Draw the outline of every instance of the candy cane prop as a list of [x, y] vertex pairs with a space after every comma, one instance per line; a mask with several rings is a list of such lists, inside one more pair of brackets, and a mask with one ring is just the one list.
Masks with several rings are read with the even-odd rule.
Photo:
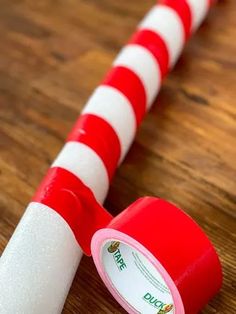
[[[187, 39], [200, 25], [207, 13], [212, 1], [208, 0], [163, 0], [152, 9], [138, 26], [137, 31], [115, 60], [112, 68], [100, 86], [95, 90], [70, 134], [64, 147], [52, 165], [24, 214], [0, 259], [0, 312], [6, 314], [24, 314], [60, 313], [62, 309], [83, 252], [90, 254], [90, 242], [94, 232], [110, 223], [112, 216], [101, 207], [107, 194], [109, 183], [117, 166], [124, 158], [134, 138], [137, 128], [158, 93], [162, 79], [175, 64]], [[185, 312], [191, 314], [214, 294], [220, 284], [219, 266], [217, 266], [215, 284], [194, 308]], [[145, 313], [166, 313], [174, 310], [172, 305], [164, 304], [161, 308], [157, 299], [156, 307], [149, 311], [145, 309]], [[196, 257], [200, 259], [210, 244], [207, 242]], [[175, 313], [184, 313], [183, 305], [176, 307]], [[123, 305], [131, 314], [137, 311]], [[147, 293], [145, 301], [150, 302], [151, 296]], [[217, 265], [215, 253], [210, 253], [214, 261]], [[137, 240], [142, 241], [137, 235], [133, 235]], [[154, 255], [154, 249], [150, 248]], [[184, 262], [188, 259], [183, 257]]]

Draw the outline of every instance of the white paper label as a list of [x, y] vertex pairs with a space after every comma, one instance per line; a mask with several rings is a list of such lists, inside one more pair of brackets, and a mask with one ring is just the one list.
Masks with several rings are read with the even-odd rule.
[[152, 314], [163, 314], [167, 313], [171, 314], [175, 313], [172, 295], [164, 280], [158, 271], [146, 257], [135, 249], [124, 243], [114, 240], [105, 243], [102, 249], [101, 255], [104, 269], [108, 276], [113, 286], [120, 296], [134, 309], [139, 313]]

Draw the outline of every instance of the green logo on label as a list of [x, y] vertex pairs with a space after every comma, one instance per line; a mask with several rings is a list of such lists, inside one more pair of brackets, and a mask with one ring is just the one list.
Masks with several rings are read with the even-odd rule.
[[155, 314], [164, 314], [170, 312], [173, 308], [173, 304], [166, 304], [163, 302], [159, 300], [153, 296], [149, 293], [146, 293], [143, 298], [146, 302], [155, 307], [159, 311]]
[[121, 271], [128, 267], [127, 266], [125, 263], [121, 253], [119, 249], [120, 242], [114, 240], [108, 248], [108, 252], [113, 254], [113, 257], [117, 266], [120, 271]]

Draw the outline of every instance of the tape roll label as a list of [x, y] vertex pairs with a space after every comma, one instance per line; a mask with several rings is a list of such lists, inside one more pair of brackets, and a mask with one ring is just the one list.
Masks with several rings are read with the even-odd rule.
[[166, 314], [164, 313], [174, 314], [175, 312], [173, 299], [169, 289], [161, 275], [158, 271], [146, 257], [138, 251], [127, 244], [113, 239], [104, 243], [101, 253], [101, 257], [103, 264], [104, 270], [108, 278], [121, 297], [138, 313], [153, 314]]

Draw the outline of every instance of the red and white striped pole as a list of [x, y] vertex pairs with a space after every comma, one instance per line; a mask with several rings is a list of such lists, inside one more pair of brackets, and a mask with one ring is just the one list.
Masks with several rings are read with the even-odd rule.
[[[62, 150], [54, 162], [32, 201], [29, 205], [0, 259], [0, 310], [1, 314], [20, 313], [32, 313], [36, 314], [61, 312], [77, 268], [83, 255], [81, 246], [88, 247], [88, 243], [83, 244], [83, 233], [90, 229], [99, 228], [99, 223], [95, 226], [84, 226], [81, 211], [81, 207], [103, 202], [107, 194], [110, 181], [118, 164], [122, 161], [133, 141], [137, 128], [158, 93], [162, 79], [165, 75], [175, 64], [187, 39], [198, 27], [205, 17], [213, 1], [207, 0], [164, 0], [155, 5], [138, 26], [137, 31], [115, 60], [112, 68], [103, 81], [90, 98]], [[97, 210], [103, 217], [103, 221], [108, 221], [112, 218], [108, 213]]]

